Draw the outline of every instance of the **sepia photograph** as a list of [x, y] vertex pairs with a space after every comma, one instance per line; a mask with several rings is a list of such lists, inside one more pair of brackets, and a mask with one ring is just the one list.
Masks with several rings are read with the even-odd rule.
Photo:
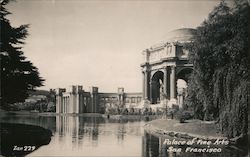
[[250, 92], [250, 0], [245, 0], [0, 0], [0, 70], [0, 157], [156, 157], [249, 157], [249, 142], [250, 134], [249, 130]]

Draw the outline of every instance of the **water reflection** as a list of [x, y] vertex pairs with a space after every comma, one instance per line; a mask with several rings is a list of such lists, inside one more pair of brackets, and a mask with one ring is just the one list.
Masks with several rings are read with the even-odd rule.
[[96, 117], [88, 117], [70, 116], [57, 116], [56, 119], [56, 132], [58, 133], [59, 139], [60, 140], [64, 140], [62, 139], [68, 136], [72, 138], [72, 143], [75, 144], [81, 145], [84, 137], [85, 136], [89, 138], [93, 141], [92, 144], [94, 144], [98, 141], [99, 129], [99, 125], [100, 123], [104, 123], [104, 119]]
[[56, 129], [56, 117], [54, 116], [47, 116], [29, 115], [0, 115], [0, 121], [3, 123], [15, 123], [20, 124], [33, 125], [42, 127], [48, 129], [52, 131], [52, 133], [55, 133]]
[[56, 121], [55, 132], [50, 144], [47, 146], [42, 147], [38, 150], [32, 153], [31, 156], [96, 156], [141, 156], [141, 138], [143, 135], [143, 126], [145, 123], [144, 121], [127, 119], [123, 120], [107, 119], [100, 117], [92, 117], [70, 116], [56, 116], [55, 121]]
[[185, 153], [183, 152], [179, 153], [167, 152], [168, 147], [164, 144], [165, 138], [158, 138], [144, 131], [144, 127], [145, 121], [138, 119], [122, 119], [118, 120], [114, 119], [108, 119], [100, 117], [63, 116], [35, 116], [31, 115], [23, 116], [25, 115], [16, 116], [10, 115], [12, 116], [2, 116], [1, 119], [2, 122], [37, 125], [52, 131], [53, 135], [49, 144], [41, 147], [27, 156], [102, 156], [131, 156], [154, 157], [201, 157], [208, 157], [212, 156], [219, 157], [242, 157], [246, 156], [247, 150], [227, 148], [223, 149], [223, 153], [209, 154], [211, 153]]
[[145, 132], [144, 131], [144, 135], [142, 139], [143, 140], [142, 145], [142, 157], [156, 157], [156, 156], [158, 157], [160, 152], [162, 151], [159, 148], [159, 139], [156, 137], [152, 135]]

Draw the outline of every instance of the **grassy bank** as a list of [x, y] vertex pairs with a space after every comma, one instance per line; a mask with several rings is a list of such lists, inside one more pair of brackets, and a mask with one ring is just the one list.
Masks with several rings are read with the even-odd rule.
[[215, 140], [220, 139], [229, 140], [230, 144], [245, 145], [247, 144], [248, 138], [247, 136], [241, 136], [243, 135], [233, 138], [228, 138], [225, 136], [220, 132], [218, 124], [217, 124], [213, 121], [203, 121], [195, 119], [190, 120], [186, 120], [185, 123], [181, 123], [180, 124], [178, 120], [166, 119], [159, 119], [148, 122], [144, 127], [146, 131], [153, 134], [157, 136], [169, 136], [178, 138], [191, 139], [196, 138], [208, 140]]
[[217, 125], [213, 122], [209, 122], [197, 120], [188, 120], [187, 119], [185, 123], [179, 123], [179, 121], [178, 120], [166, 119], [159, 119], [148, 122], [145, 126], [146, 131], [160, 135], [166, 135], [179, 137], [186, 138], [195, 138], [195, 137], [203, 139], [218, 139], [218, 138], [222, 139], [226, 139], [221, 133], [220, 135]]

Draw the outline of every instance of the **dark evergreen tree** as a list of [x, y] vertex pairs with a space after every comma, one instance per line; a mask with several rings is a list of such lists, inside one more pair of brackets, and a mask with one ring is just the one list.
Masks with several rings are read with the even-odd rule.
[[39, 75], [38, 69], [29, 61], [26, 58], [23, 54], [21, 46], [24, 44], [24, 39], [27, 37], [28, 33], [27, 31], [28, 25], [22, 25], [18, 27], [12, 27], [10, 21], [5, 17], [11, 13], [7, 11], [5, 7], [9, 2], [9, 0], [1, 0], [0, 17], [1, 26], [0, 30], [1, 34], [0, 45], [1, 49], [0, 53], [1, 65], [1, 105], [7, 108], [9, 103], [22, 102], [28, 95], [28, 90], [32, 90], [36, 87], [42, 86], [43, 79]]
[[238, 0], [240, 1], [235, 1], [233, 7], [230, 7], [223, 1], [210, 13], [208, 19], [203, 22], [201, 26], [197, 28], [197, 36], [193, 44], [190, 58], [194, 65], [194, 71], [189, 82], [188, 93], [188, 102], [194, 106], [196, 112], [196, 116], [205, 120], [212, 120], [217, 119], [221, 125], [221, 131], [226, 135], [230, 137], [238, 136], [247, 132], [247, 88], [250, 88], [250, 38], [250, 7], [247, 0]]

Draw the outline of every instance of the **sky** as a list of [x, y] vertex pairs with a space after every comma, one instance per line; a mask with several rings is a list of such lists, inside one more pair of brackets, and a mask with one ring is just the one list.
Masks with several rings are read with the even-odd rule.
[[88, 90], [90, 86], [95, 86], [99, 87], [99, 91], [108, 92], [116, 92], [118, 87], [124, 87], [126, 92], [141, 92], [142, 88], [142, 76], [140, 64], [142, 63], [142, 51], [157, 43], [165, 38], [167, 33], [175, 29], [184, 28], [195, 28], [201, 24], [212, 10], [219, 2], [219, 0], [124, 0], [26, 0], [17, 0], [8, 4], [7, 8], [12, 14], [7, 17], [11, 22], [13, 26], [18, 26], [22, 24], [31, 24], [28, 30], [29, 35], [25, 40], [23, 47], [24, 54], [39, 70], [41, 77], [45, 79], [44, 86], [38, 89], [65, 88], [71, 85], [83, 85], [84, 90]]

